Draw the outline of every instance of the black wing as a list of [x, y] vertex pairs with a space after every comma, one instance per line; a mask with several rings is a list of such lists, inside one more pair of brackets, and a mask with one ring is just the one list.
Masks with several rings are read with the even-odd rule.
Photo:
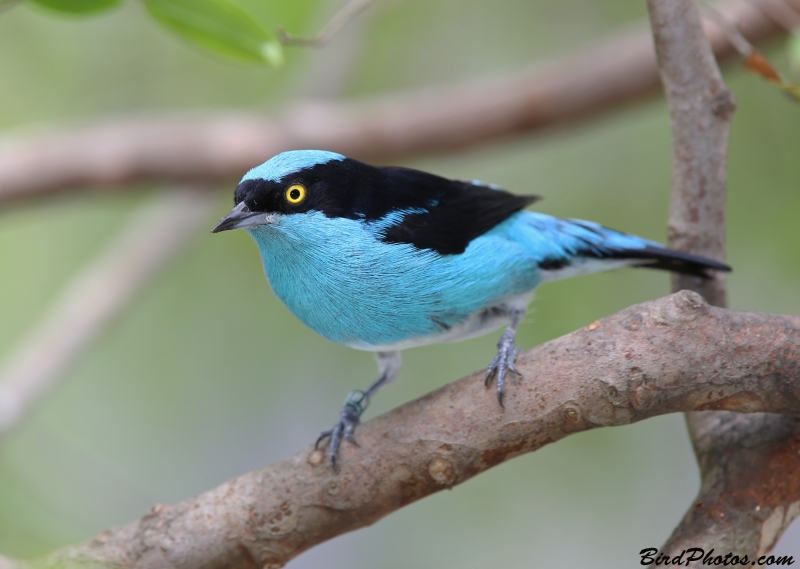
[[406, 214], [401, 222], [388, 228], [383, 237], [384, 241], [392, 243], [407, 243], [421, 249], [430, 249], [442, 254], [461, 254], [473, 239], [483, 234], [540, 197], [535, 195], [517, 196], [501, 189], [476, 182], [471, 183], [450, 180], [420, 171], [402, 168], [381, 168], [384, 178], [382, 186], [395, 207], [386, 209], [415, 209], [420, 211]]

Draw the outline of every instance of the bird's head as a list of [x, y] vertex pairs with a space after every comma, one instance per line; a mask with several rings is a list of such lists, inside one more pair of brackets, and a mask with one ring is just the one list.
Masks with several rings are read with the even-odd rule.
[[538, 196], [515, 196], [496, 187], [476, 182], [460, 182], [417, 170], [399, 167], [374, 167], [332, 152], [316, 150], [282, 152], [246, 174], [235, 190], [235, 208], [212, 229], [213, 233], [247, 227], [251, 232], [261, 227], [282, 226], [292, 215], [293, 227], [319, 228], [320, 215], [301, 215], [311, 212], [322, 215], [326, 218], [358, 220], [376, 229], [375, 235], [383, 242], [411, 244], [419, 249], [429, 249], [442, 254], [455, 254], [463, 252], [471, 240], [489, 230], [533, 201]]
[[359, 187], [370, 181], [372, 168], [333, 152], [314, 150], [285, 151], [246, 173], [234, 192], [235, 207], [212, 229], [213, 233], [234, 229], [273, 224], [285, 215], [305, 213], [312, 210], [322, 212], [330, 217], [341, 216], [348, 217], [358, 209]]

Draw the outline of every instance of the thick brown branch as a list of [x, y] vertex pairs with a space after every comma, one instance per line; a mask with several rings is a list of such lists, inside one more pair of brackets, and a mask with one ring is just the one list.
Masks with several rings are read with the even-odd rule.
[[[596, 45], [577, 55], [565, 58], [506, 77], [486, 78], [482, 81], [356, 102], [306, 104], [277, 113], [274, 117], [224, 111], [193, 117], [156, 116], [116, 120], [81, 127], [49, 130], [0, 143], [0, 203], [31, 198], [77, 188], [118, 186], [146, 182], [213, 181], [239, 177], [247, 169], [280, 151], [293, 148], [326, 148], [364, 160], [389, 161], [416, 154], [452, 150], [584, 119], [659, 92], [659, 80], [649, 33], [643, 24], [639, 29]], [[753, 44], [785, 32], [777, 23], [744, 0], [727, 0], [718, 7]], [[718, 56], [735, 54], [721, 29], [712, 24], [707, 28]], [[786, 0], [799, 8], [800, 0]]]
[[[735, 100], [725, 86], [702, 26], [696, 0], [648, 0], [659, 66], [670, 112], [673, 142], [673, 181], [668, 231], [670, 247], [724, 260], [724, 220], [728, 138], [730, 118], [735, 107]], [[713, 280], [674, 274], [673, 290], [689, 289], [701, 293], [712, 305], [725, 306], [725, 290], [723, 273], [718, 273]]]
[[[720, 412], [688, 413], [687, 422], [701, 469], [702, 485], [699, 495], [662, 550], [673, 558], [691, 546], [751, 556], [767, 553], [800, 510], [800, 424], [791, 418], [761, 414], [745, 416]], [[720, 259], [724, 259], [724, 220], [728, 139], [730, 119], [735, 103], [726, 88], [701, 27], [699, 13], [695, 0], [648, 0], [660, 70], [672, 119], [673, 149], [673, 183], [669, 225], [670, 245], [674, 248]], [[685, 276], [675, 276], [672, 290], [688, 289], [699, 292], [712, 304], [723, 307], [726, 303], [725, 284], [721, 276], [707, 281]]]
[[800, 511], [800, 422], [790, 417], [765, 413], [746, 415], [719, 411], [689, 414], [688, 420], [702, 475], [702, 485], [698, 496], [665, 546], [665, 552], [673, 555], [691, 547], [701, 547], [707, 551], [713, 548], [722, 553], [746, 554], [751, 558], [769, 553], [785, 530]]
[[360, 446], [344, 445], [341, 473], [333, 473], [322, 452], [309, 448], [283, 461], [235, 479], [207, 493], [173, 506], [157, 505], [140, 521], [107, 531], [86, 544], [63, 550], [35, 563], [52, 567], [74, 561], [152, 569], [184, 567], [279, 567], [304, 550], [337, 535], [368, 525], [409, 503], [462, 482], [504, 461], [577, 432], [601, 426], [623, 425], [664, 413], [702, 409], [724, 409], [745, 412], [768, 411], [800, 416], [800, 318], [728, 311], [707, 305], [697, 294], [685, 291], [666, 298], [636, 306], [520, 355], [517, 364], [525, 379], [512, 382], [504, 410], [478, 374], [457, 381], [362, 425], [358, 434]]

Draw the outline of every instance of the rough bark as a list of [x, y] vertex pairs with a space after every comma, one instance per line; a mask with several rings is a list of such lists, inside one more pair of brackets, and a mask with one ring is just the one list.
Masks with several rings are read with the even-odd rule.
[[[692, 547], [751, 556], [766, 554], [800, 511], [800, 424], [793, 418], [760, 414], [745, 416], [721, 412], [696, 412], [687, 414], [687, 422], [701, 471], [702, 485], [697, 498], [661, 551], [673, 557]], [[700, 14], [695, 0], [648, 0], [658, 63], [672, 121], [673, 151], [673, 181], [668, 230], [670, 247], [720, 260], [724, 259], [724, 218], [729, 125], [736, 103], [725, 85], [700, 21]], [[680, 275], [673, 276], [673, 290], [692, 290], [702, 294], [707, 301], [716, 306], [726, 306], [724, 275], [708, 280]]]
[[498, 406], [492, 389], [485, 388], [481, 372], [460, 380], [363, 424], [358, 432], [359, 447], [343, 445], [341, 472], [333, 473], [322, 452], [308, 448], [287, 459], [234, 479], [211, 491], [176, 505], [156, 505], [140, 521], [105, 532], [86, 544], [62, 550], [35, 562], [19, 562], [16, 566], [59, 566], [72, 564], [158, 569], [177, 568], [279, 567], [303, 551], [329, 538], [370, 524], [409, 503], [462, 482], [506, 460], [564, 438], [569, 434], [597, 427], [627, 424], [661, 414], [687, 410], [720, 409], [748, 412], [771, 411], [800, 417], [800, 318], [735, 312], [709, 306], [695, 293], [685, 291], [666, 298], [638, 305], [521, 354], [517, 364], [524, 378], [511, 383], [504, 409]]
[[800, 422], [792, 417], [762, 413], [747, 415], [717, 411], [687, 414], [687, 420], [701, 471], [702, 485], [697, 498], [673, 533], [664, 549], [668, 554], [677, 554], [691, 547], [701, 547], [707, 551], [713, 548], [724, 555], [728, 552], [753, 558], [769, 553], [785, 530], [800, 512]]
[[[728, 139], [730, 119], [736, 105], [734, 98], [725, 85], [702, 27], [696, 0], [648, 0], [659, 67], [670, 113], [673, 144], [673, 176], [668, 229], [669, 246], [678, 250], [696, 253], [720, 260], [724, 259], [724, 221]], [[687, 275], [673, 275], [673, 290], [695, 290], [713, 305], [726, 306], [724, 273], [716, 273], [711, 280]]]

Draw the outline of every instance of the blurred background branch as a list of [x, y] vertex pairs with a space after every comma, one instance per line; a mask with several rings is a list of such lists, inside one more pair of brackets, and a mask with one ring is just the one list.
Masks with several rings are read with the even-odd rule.
[[[209, 113], [196, 116], [143, 116], [105, 121], [80, 127], [52, 129], [9, 137], [0, 142], [0, 203], [17, 202], [77, 189], [123, 187], [149, 182], [211, 182], [232, 180], [264, 157], [292, 148], [325, 148], [368, 161], [388, 161], [435, 152], [462, 150], [468, 147], [585, 120], [657, 93], [660, 85], [650, 34], [644, 23], [633, 31], [622, 33], [578, 53], [516, 73], [430, 89], [339, 103], [317, 101], [291, 106], [271, 117], [235, 111]], [[787, 32], [749, 1], [727, 0], [716, 6], [754, 44]], [[728, 58], [736, 53], [722, 28], [711, 23], [706, 29], [718, 58]], [[786, 0], [799, 9], [800, 0]]]
[[207, 188], [200, 191], [187, 189], [171, 189], [149, 201], [117, 235], [102, 254], [72, 280], [41, 323], [0, 366], [0, 438], [17, 425], [28, 411], [63, 377], [71, 364], [103, 331], [106, 326], [128, 305], [135, 294], [163, 267], [179, 253], [192, 235], [209, 222], [214, 202], [209, 196]]

